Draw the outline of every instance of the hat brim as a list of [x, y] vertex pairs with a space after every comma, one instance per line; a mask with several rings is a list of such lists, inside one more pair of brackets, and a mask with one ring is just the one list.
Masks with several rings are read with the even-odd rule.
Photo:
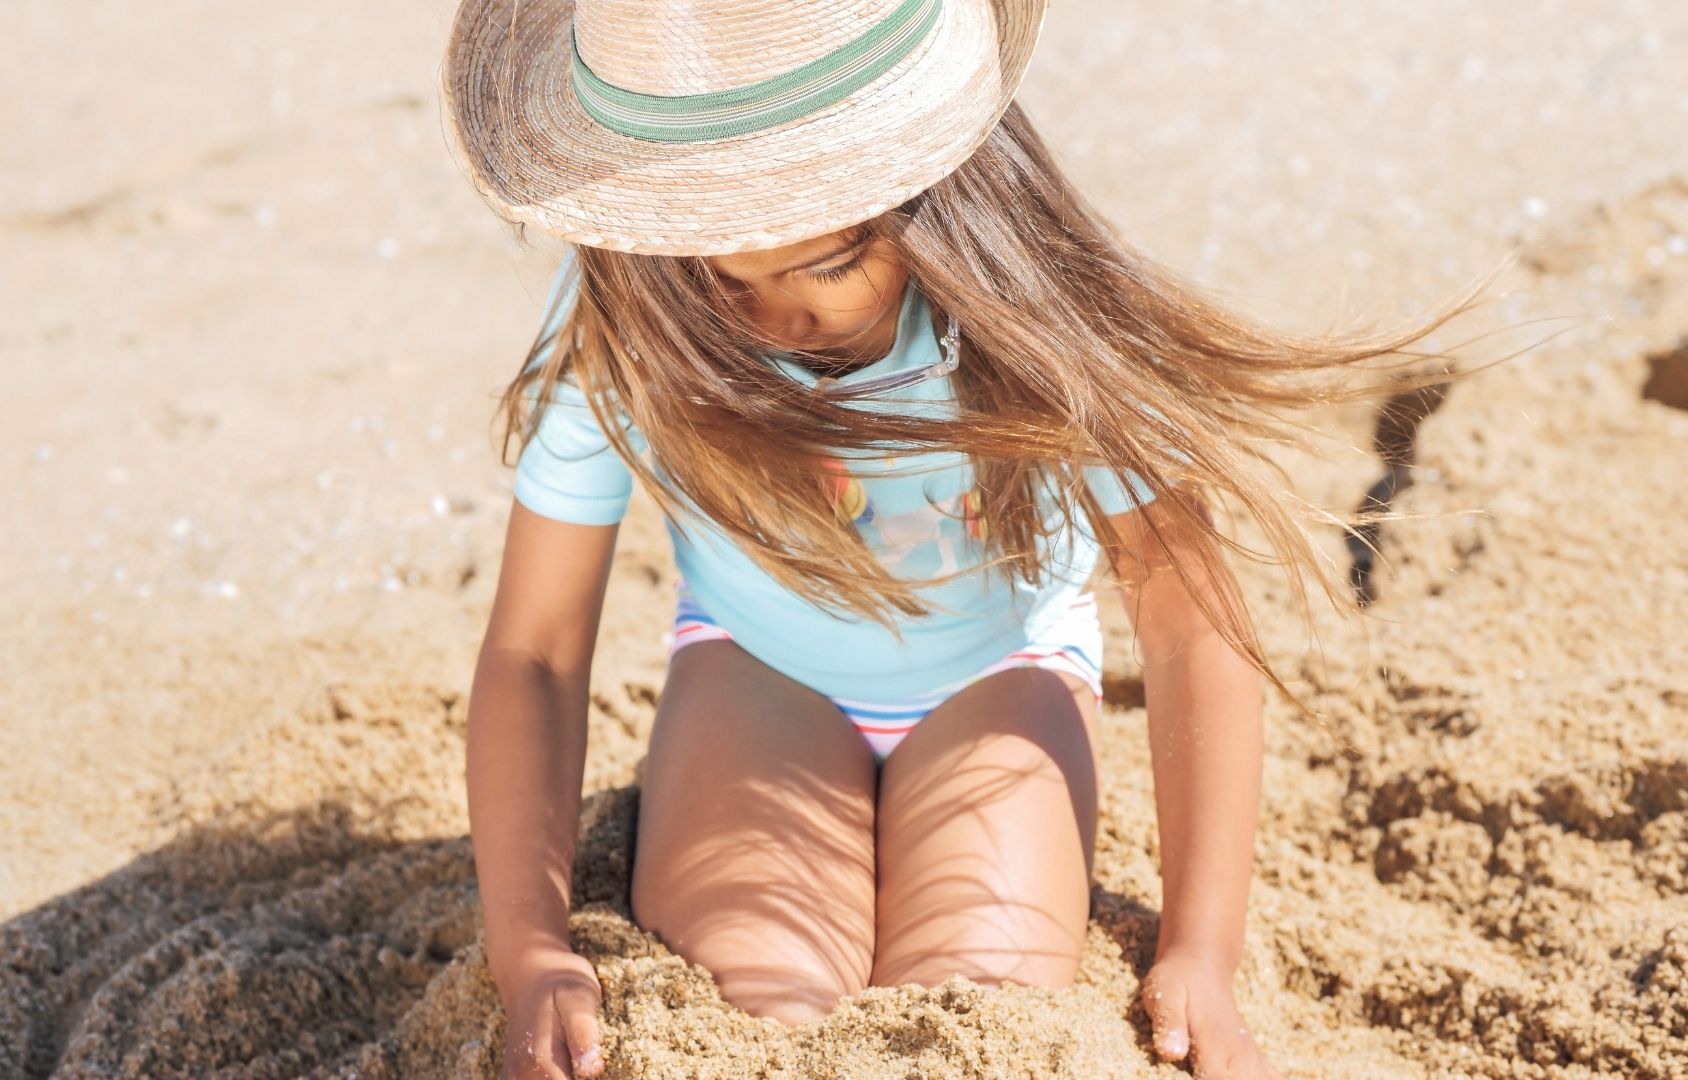
[[621, 135], [600, 125], [579, 106], [570, 81], [568, 29], [575, 0], [464, 0], [455, 17], [441, 77], [445, 121], [474, 184], [499, 214], [579, 244], [640, 253], [679, 255], [723, 254], [782, 246], [857, 224], [904, 202], [950, 173], [979, 147], [1011, 102], [1035, 47], [1050, 0], [948, 0], [927, 40], [874, 81], [823, 110], [762, 131], [697, 143], [660, 142]]

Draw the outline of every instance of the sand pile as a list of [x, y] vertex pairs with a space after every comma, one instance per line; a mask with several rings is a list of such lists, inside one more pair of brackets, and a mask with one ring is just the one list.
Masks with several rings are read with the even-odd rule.
[[[321, 88], [341, 112], [306, 143], [280, 131], [220, 151], [173, 142], [195, 166], [173, 174], [124, 163], [134, 180], [47, 214], [48, 193], [8, 189], [8, 250], [46, 282], [84, 273], [108, 306], [97, 320], [45, 285], [11, 339], [31, 363], [0, 369], [0, 398], [18, 402], [20, 440], [3, 466], [26, 511], [0, 530], [9, 565], [0, 645], [0, 1077], [495, 1077], [503, 1023], [484, 963], [460, 779], [469, 674], [497, 568], [509, 478], [490, 463], [481, 426], [533, 323], [517, 298], [492, 315], [479, 302], [509, 293], [506, 254], [475, 245], [481, 210], [439, 163], [427, 104], [383, 84]], [[1308, 641], [1283, 583], [1252, 567], [1244, 580], [1269, 647], [1331, 718], [1309, 725], [1274, 703], [1241, 1007], [1273, 1059], [1290, 1077], [1680, 1078], [1688, 1075], [1688, 524], [1688, 163], [1593, 199], [1556, 201], [1527, 215], [1529, 248], [1490, 324], [1573, 314], [1605, 318], [1536, 325], [1505, 339], [1514, 348], [1568, 326], [1552, 343], [1389, 417], [1357, 410], [1322, 418], [1327, 429], [1370, 450], [1287, 460], [1307, 496], [1326, 506], [1353, 507], [1393, 461], [1411, 461], [1392, 503], [1410, 518], [1383, 531], [1368, 622], [1319, 620], [1320, 649]], [[1151, 957], [1160, 895], [1141, 689], [1120, 604], [1104, 596], [1109, 637], [1104, 796], [1089, 944], [1075, 989], [875, 988], [796, 1030], [749, 1018], [629, 918], [627, 888], [642, 749], [660, 692], [673, 573], [655, 508], [640, 494], [623, 531], [599, 649], [573, 935], [600, 972], [611, 1077], [1105, 1078], [1182, 1075], [1151, 1063], [1134, 993]], [[369, 133], [401, 122], [422, 136], [387, 141], [393, 184], [358, 177], [357, 229], [397, 190], [396, 213], [431, 222], [443, 203], [465, 224], [408, 264], [363, 232], [339, 249], [348, 221], [278, 202], [287, 230], [255, 270], [220, 221], [267, 229], [260, 176], [300, 175], [324, 145], [353, 158]], [[419, 31], [371, 59], [377, 72], [429, 70], [435, 38]], [[328, 16], [309, 6], [264, 15], [266, 32], [303, 45]], [[1401, 227], [1372, 234], [1378, 256], [1460, 243]], [[111, 79], [138, 62], [112, 40], [89, 55]], [[333, 329], [335, 344], [286, 337], [290, 311]], [[421, 288], [438, 298], [434, 321], [391, 318]], [[1235, 262], [1233, 281], [1265, 280], [1270, 254]], [[248, 93], [237, 48], [220, 102]], [[322, 46], [324, 80], [356, 66]], [[57, 40], [22, 15], [14, 40]], [[1615, 167], [1590, 159], [1585, 174], [1614, 184]], [[182, 278], [132, 272], [154, 258]], [[79, 142], [36, 142], [67, 161]], [[227, 326], [203, 314], [234, 296]], [[1072, 15], [1050, 41], [1073, 44]], [[107, 89], [106, 123], [125, 116]]]

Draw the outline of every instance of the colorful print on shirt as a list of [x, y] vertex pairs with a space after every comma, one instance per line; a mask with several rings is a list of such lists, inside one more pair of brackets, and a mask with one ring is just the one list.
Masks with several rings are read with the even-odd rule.
[[[962, 555], [968, 541], [981, 542], [986, 536], [981, 494], [976, 488], [937, 496], [926, 492], [921, 502], [895, 513], [875, 505], [862, 481], [849, 473], [841, 460], [824, 460], [827, 492], [840, 522], [855, 526], [884, 566], [911, 576], [932, 576], [958, 572], [965, 564]], [[890, 456], [879, 463], [893, 469], [900, 458]], [[890, 478], [878, 479], [882, 491]]]
[[841, 523], [861, 525], [873, 520], [873, 510], [861, 482], [847, 472], [842, 462], [835, 459], [826, 459], [822, 464], [827, 474], [826, 481], [828, 494]]

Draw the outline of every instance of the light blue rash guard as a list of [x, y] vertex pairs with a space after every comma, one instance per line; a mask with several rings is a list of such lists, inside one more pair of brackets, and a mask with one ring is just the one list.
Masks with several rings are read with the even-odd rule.
[[[1042, 546], [1053, 573], [1040, 589], [1009, 579], [1000, 567], [918, 589], [922, 600], [938, 606], [923, 620], [897, 615], [903, 641], [872, 620], [815, 606], [771, 578], [714, 523], [693, 511], [681, 531], [672, 516], [666, 519], [676, 567], [699, 603], [746, 651], [786, 675], [828, 696], [887, 700], [950, 684], [1026, 645], [1085, 587], [1098, 561], [1099, 547], [1082, 513], [1074, 515], [1080, 527], [1064, 531]], [[936, 451], [883, 459], [848, 458], [848, 467], [868, 499], [854, 523], [878, 559], [897, 577], [921, 580], [979, 564], [979, 546], [965, 531], [961, 500], [972, 485], [972, 469], [966, 454]], [[534, 513], [564, 522], [609, 526], [623, 519], [632, 491], [632, 473], [608, 442], [576, 382], [559, 378], [536, 432], [521, 453], [513, 485], [514, 498]], [[942, 353], [925, 298], [910, 278], [902, 297], [895, 344], [885, 357], [838, 379], [844, 384], [937, 362]], [[856, 402], [851, 406], [913, 410], [941, 416], [951, 408], [948, 376]], [[1153, 492], [1132, 472], [1129, 491], [1106, 468], [1088, 467], [1085, 476], [1106, 514], [1123, 513], [1153, 500]], [[561, 325], [574, 301], [571, 245], [553, 281], [549, 300], [569, 293], [541, 334], [547, 337]], [[812, 387], [819, 377], [783, 357], [768, 357], [786, 375]], [[902, 476], [886, 475], [893, 459], [901, 470], [913, 464], [943, 468]], [[643, 458], [649, 446], [623, 413], [631, 444]]]

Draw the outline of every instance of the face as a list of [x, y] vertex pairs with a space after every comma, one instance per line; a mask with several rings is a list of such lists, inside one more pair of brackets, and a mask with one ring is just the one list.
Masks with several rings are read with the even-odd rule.
[[779, 350], [805, 349], [839, 361], [870, 361], [885, 356], [895, 343], [897, 318], [907, 275], [889, 242], [872, 239], [858, 226], [777, 248], [707, 257], [739, 311]]

